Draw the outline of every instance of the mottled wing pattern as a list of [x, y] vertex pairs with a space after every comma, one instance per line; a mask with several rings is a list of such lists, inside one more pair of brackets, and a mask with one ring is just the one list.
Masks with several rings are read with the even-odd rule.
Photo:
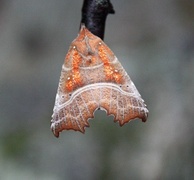
[[85, 127], [89, 127], [88, 119], [93, 118], [96, 109], [102, 109], [106, 111], [108, 115], [114, 115], [114, 122], [118, 121], [121, 126], [135, 118], [139, 118], [145, 122], [148, 115], [148, 111], [144, 102], [134, 84], [114, 54], [104, 42], [98, 37], [94, 35], [83, 25], [78, 36], [71, 44], [63, 65], [58, 89], [55, 102], [51, 123], [51, 128], [55, 136], [58, 137], [61, 131], [71, 129], [76, 131], [85, 132]]

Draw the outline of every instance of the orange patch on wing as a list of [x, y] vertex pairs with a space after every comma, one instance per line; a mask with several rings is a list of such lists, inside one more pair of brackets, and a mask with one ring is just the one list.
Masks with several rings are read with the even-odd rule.
[[112, 81], [117, 83], [121, 83], [122, 81], [122, 76], [119, 72], [119, 71], [114, 68], [113, 65], [111, 65], [107, 56], [106, 53], [104, 46], [103, 46], [100, 44], [98, 51], [99, 49], [99, 55], [104, 65], [104, 70], [107, 82], [108, 81]]
[[68, 77], [66, 82], [65, 85], [65, 89], [69, 92], [73, 91], [74, 85], [74, 84], [72, 80], [72, 75]]
[[72, 59], [73, 57], [72, 66], [72, 70], [71, 75], [67, 77], [67, 80], [65, 85], [65, 89], [69, 92], [73, 91], [77, 86], [81, 86], [82, 82], [82, 81], [79, 69], [80, 64], [82, 60], [81, 56], [80, 56], [75, 48], [74, 47], [73, 52]]

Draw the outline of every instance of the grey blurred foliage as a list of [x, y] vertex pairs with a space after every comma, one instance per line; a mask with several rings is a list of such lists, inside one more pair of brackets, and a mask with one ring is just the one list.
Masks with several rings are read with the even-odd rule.
[[50, 130], [50, 121], [63, 60], [71, 42], [77, 35], [81, 18], [81, 9], [83, 1], [53, 0], [0, 0], [0, 7], [0, 146], [0, 179], [4, 180], [39, 179], [47, 180], [78, 179], [150, 179], [194, 179], [194, 109], [194, 0], [188, 0], [131, 0], [125, 1], [111, 0], [117, 14], [108, 16], [106, 26], [105, 41], [114, 52], [132, 79], [148, 106], [150, 113], [147, 123], [143, 123], [138, 120], [130, 122], [121, 128], [117, 123], [113, 123], [113, 117], [107, 117], [104, 111], [95, 112], [95, 119], [90, 120], [90, 126], [84, 135], [78, 132], [66, 131], [62, 133], [59, 139], [55, 138]]

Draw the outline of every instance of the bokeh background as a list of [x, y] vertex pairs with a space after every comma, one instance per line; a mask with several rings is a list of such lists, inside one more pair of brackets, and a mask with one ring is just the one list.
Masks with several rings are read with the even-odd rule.
[[122, 127], [113, 122], [113, 116], [107, 117], [105, 112], [99, 111], [95, 113], [95, 119], [90, 120], [90, 126], [84, 135], [78, 132], [70, 131], [63, 132], [57, 140], [50, 130], [50, 122], [62, 64], [70, 43], [77, 35], [81, 18], [81, 9], [83, 1], [55, 0], [0, 0], [0, 180], [33, 180], [37, 179], [53, 180], [120, 179], [183, 179], [194, 179], [194, 63], [194, 0], [130, 0], [126, 1], [111, 0], [117, 14], [108, 16], [106, 23], [105, 41], [114, 52], [130, 76], [149, 108], [149, 117], [146, 123], [136, 120], [129, 123]]

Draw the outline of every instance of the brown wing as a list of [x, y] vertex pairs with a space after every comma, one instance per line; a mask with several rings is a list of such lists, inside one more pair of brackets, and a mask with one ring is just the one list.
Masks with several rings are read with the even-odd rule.
[[73, 41], [67, 54], [63, 65], [54, 108], [51, 123], [51, 128], [55, 136], [58, 137], [60, 131], [70, 129], [83, 132], [85, 131], [85, 127], [89, 127], [88, 119], [94, 117], [95, 110], [100, 108], [106, 111], [108, 115], [114, 115], [114, 121], [118, 121], [121, 126], [130, 121], [131, 119], [138, 118], [145, 122], [148, 115], [148, 111], [144, 102], [132, 81], [125, 71], [115, 55], [101, 39], [94, 35], [85, 28], [83, 25], [78, 36], [74, 41]]

